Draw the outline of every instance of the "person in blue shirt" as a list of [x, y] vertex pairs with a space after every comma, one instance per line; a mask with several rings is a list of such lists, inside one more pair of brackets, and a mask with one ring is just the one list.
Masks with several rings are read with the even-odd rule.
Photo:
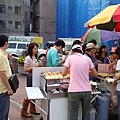
[[47, 62], [47, 67], [58, 67], [62, 65], [65, 61], [66, 60], [60, 60], [58, 53], [58, 52], [62, 51], [62, 50], [65, 46], [65, 42], [62, 40], [60, 39], [56, 41], [53, 47], [51, 47], [47, 54], [46, 58]]

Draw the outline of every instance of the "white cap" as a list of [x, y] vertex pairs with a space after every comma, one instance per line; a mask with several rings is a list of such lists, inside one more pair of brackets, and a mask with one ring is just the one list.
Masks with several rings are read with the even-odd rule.
[[82, 47], [78, 44], [77, 44], [73, 46], [72, 49], [73, 50], [74, 49], [78, 49], [82, 51]]
[[96, 47], [93, 43], [89, 43], [86, 45], [86, 49], [96, 48]]

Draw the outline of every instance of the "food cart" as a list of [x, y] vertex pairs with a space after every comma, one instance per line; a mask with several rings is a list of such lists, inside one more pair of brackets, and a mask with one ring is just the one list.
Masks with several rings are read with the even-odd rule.
[[[36, 100], [40, 101], [41, 105], [39, 107], [35, 102], [35, 104], [41, 111], [41, 120], [69, 120], [68, 109], [68, 103], [67, 92], [62, 90], [62, 85], [66, 84], [67, 83], [62, 83], [61, 85], [60, 79], [51, 79], [47, 78], [47, 80], [44, 75], [43, 77], [43, 73], [48, 72], [54, 72], [58, 71], [61, 72], [63, 71], [63, 67], [34, 67], [33, 70], [33, 81], [32, 86], [34, 87], [26, 87], [27, 95], [28, 95], [28, 99], [33, 100], [33, 99]], [[104, 77], [99, 75], [99, 79], [106, 82], [107, 89], [109, 88], [110, 92], [111, 90], [112, 82], [107, 82]], [[78, 120], [82, 120], [81, 105], [81, 103], [79, 109], [78, 114], [79, 112], [78, 118], [79, 116]], [[101, 93], [98, 91], [92, 91], [93, 96], [94, 96]]]
[[[45, 79], [44, 76], [41, 76], [42, 73], [47, 72], [55, 72], [57, 71], [62, 72], [63, 68], [64, 67], [34, 67], [33, 70], [33, 87], [26, 87], [27, 95], [28, 95], [28, 99], [33, 100], [37, 100], [41, 102], [41, 106], [39, 106], [35, 103], [37, 107], [41, 110], [41, 119], [46, 120], [69, 120], [68, 109], [68, 103], [67, 92], [62, 91], [60, 80], [61, 79]], [[78, 120], [82, 120], [81, 117], [81, 103], [80, 105], [79, 116]], [[55, 91], [58, 89], [59, 87], [59, 91]], [[63, 82], [62, 85], [64, 84]]]

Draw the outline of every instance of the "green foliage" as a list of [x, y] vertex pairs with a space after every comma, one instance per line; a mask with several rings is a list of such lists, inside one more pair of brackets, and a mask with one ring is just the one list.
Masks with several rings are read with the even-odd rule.
[[24, 64], [25, 56], [23, 56], [19, 57], [20, 58], [16, 61], [20, 64]]

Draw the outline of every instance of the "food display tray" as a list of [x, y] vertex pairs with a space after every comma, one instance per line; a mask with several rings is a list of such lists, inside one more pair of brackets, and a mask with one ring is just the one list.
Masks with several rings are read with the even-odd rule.
[[65, 84], [69, 84], [69, 82], [67, 81], [62, 81], [66, 79], [66, 80], [69, 78], [65, 78], [55, 79], [46, 79], [45, 76], [42, 76], [46, 81], [49, 85], [58, 83], [62, 85]]
[[65, 77], [61, 78], [51, 78], [47, 79], [43, 74], [45, 73], [42, 73], [41, 76], [42, 77], [46, 80], [49, 81], [54, 81], [54, 80], [58, 81], [59, 80], [69, 79], [71, 78], [63, 78]]
[[106, 78], [107, 77], [111, 77], [115, 75], [114, 73], [101, 73], [103, 74], [99, 73], [98, 72], [98, 76], [101, 77]]

